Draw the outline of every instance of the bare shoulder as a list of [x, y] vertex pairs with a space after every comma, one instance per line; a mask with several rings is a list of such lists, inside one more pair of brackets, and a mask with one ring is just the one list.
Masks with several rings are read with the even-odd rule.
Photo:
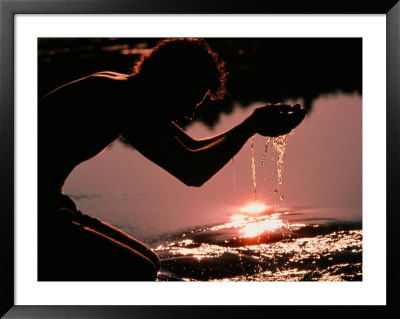
[[85, 123], [90, 126], [108, 124], [108, 126], [115, 126], [119, 120], [122, 106], [122, 100], [126, 90], [126, 84], [127, 80], [120, 80], [123, 78], [129, 79], [128, 75], [105, 71], [93, 74], [65, 84], [52, 91], [39, 101], [39, 115], [43, 123], [47, 121], [53, 121], [79, 125], [75, 123]]
[[104, 101], [107, 96], [120, 94], [120, 90], [124, 88], [123, 82], [128, 81], [130, 75], [108, 71], [102, 71], [75, 80], [62, 85], [51, 91], [39, 100], [39, 102], [45, 101], [48, 102], [52, 100], [59, 100], [58, 102], [65, 100], [69, 100], [74, 99], [77, 103], [79, 100], [84, 101], [88, 98], [93, 101], [94, 100]]
[[131, 76], [127, 74], [110, 71], [102, 71], [93, 74], [89, 77], [94, 78], [100, 78], [107, 79], [113, 81], [127, 81], [130, 77]]

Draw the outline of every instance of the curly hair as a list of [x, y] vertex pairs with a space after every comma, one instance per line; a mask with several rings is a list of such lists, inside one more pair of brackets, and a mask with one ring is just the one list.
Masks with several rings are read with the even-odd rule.
[[186, 78], [194, 79], [195, 83], [189, 82], [193, 85], [200, 85], [208, 89], [208, 94], [211, 100], [219, 100], [223, 99], [226, 93], [226, 83], [227, 73], [225, 69], [225, 62], [220, 60], [216, 52], [214, 52], [204, 39], [194, 38], [168, 38], [157, 43], [157, 45], [152, 49], [151, 53], [142, 55], [134, 67], [132, 75], [137, 75], [143, 78], [148, 78], [153, 81], [162, 80], [169, 83], [178, 83]]

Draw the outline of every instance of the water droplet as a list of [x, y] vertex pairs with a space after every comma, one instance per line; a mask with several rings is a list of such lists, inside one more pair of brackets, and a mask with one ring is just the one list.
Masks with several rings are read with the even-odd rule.
[[236, 174], [234, 158], [232, 158], [232, 164], [233, 176], [234, 188], [235, 204], [238, 205], [237, 192], [237, 187]]
[[252, 176], [253, 184], [254, 198], [256, 202], [257, 200], [257, 196], [256, 187], [257, 189], [256, 180], [256, 168], [254, 152], [254, 143], [253, 145], [254, 139], [254, 134], [251, 138], [251, 158]]
[[[277, 153], [278, 157], [271, 157], [271, 161], [276, 162], [276, 170], [271, 172], [270, 176], [276, 175], [277, 183], [276, 187], [273, 192], [277, 196], [276, 199], [279, 197], [280, 200], [283, 200], [284, 198], [283, 194], [279, 196], [279, 191], [280, 187], [283, 183], [283, 166], [285, 155], [287, 143], [289, 139], [294, 133], [293, 129], [290, 133], [276, 137], [266, 139], [266, 145], [271, 142], [273, 150]], [[265, 152], [263, 158], [263, 163], [265, 163]], [[267, 195], [271, 195], [270, 191]]]
[[265, 158], [267, 153], [268, 147], [268, 145], [271, 139], [270, 137], [267, 137], [265, 144], [265, 148], [264, 153], [262, 159], [262, 166], [265, 166]]

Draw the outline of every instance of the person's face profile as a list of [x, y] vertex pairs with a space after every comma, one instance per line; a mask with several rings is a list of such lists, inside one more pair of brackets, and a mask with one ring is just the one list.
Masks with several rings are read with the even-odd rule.
[[164, 102], [163, 104], [167, 106], [166, 112], [169, 120], [175, 120], [184, 119], [189, 120], [193, 119], [196, 108], [202, 104], [208, 95], [208, 89], [199, 83], [186, 78], [178, 82], [179, 83], [166, 82], [162, 92]]

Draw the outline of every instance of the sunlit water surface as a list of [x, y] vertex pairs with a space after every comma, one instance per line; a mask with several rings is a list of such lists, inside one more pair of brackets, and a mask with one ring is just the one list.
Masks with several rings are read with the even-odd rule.
[[232, 216], [230, 220], [222, 224], [191, 228], [180, 232], [165, 234], [153, 240], [151, 244], [162, 259], [162, 268], [157, 280], [214, 281], [351, 281], [362, 281], [362, 236], [361, 223], [341, 220], [318, 220], [300, 219], [307, 215], [285, 211], [271, 213], [267, 211], [261, 214], [240, 214]]

